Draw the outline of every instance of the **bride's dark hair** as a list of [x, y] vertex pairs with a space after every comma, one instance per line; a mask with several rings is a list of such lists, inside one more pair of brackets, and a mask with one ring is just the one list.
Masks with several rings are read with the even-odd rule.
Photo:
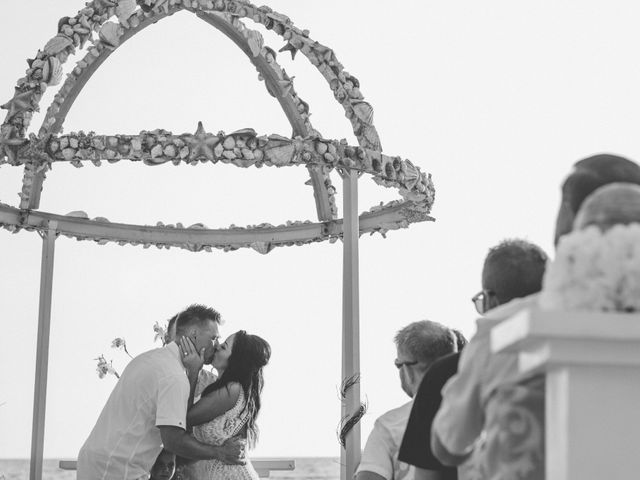
[[270, 345], [263, 339], [256, 335], [247, 334], [243, 329], [235, 333], [231, 354], [228, 359], [228, 365], [216, 382], [206, 387], [202, 393], [203, 396], [227, 386], [232, 382], [236, 382], [240, 384], [245, 396], [246, 402], [243, 412], [248, 411], [248, 420], [246, 424], [247, 438], [250, 446], [254, 446], [258, 436], [256, 421], [261, 405], [260, 396], [264, 384], [263, 375], [263, 367], [268, 363], [271, 353]]

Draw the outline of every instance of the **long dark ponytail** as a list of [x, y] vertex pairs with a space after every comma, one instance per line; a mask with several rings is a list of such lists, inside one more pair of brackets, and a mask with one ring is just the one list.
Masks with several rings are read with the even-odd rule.
[[261, 407], [260, 395], [264, 386], [263, 368], [269, 361], [271, 353], [270, 345], [259, 336], [248, 334], [243, 329], [234, 334], [234, 339], [231, 354], [228, 359], [227, 367], [217, 381], [205, 388], [202, 394], [203, 396], [227, 386], [233, 382], [239, 383], [245, 396], [246, 402], [243, 412], [248, 411], [248, 420], [246, 425], [247, 437], [250, 446], [254, 446], [258, 437], [258, 429], [256, 420]]

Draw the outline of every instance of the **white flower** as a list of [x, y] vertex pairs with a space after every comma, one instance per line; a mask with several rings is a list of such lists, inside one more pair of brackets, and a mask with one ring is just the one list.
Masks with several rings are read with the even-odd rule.
[[124, 338], [122, 338], [118, 337], [113, 340], [112, 343], [111, 347], [119, 349], [122, 348], [126, 349], [126, 342]]
[[154, 342], [158, 341], [160, 339], [164, 347], [165, 343], [166, 331], [166, 329], [159, 324], [157, 320], [153, 327], [153, 329], [155, 333]]
[[96, 370], [100, 379], [104, 378], [106, 375], [111, 374], [119, 378], [119, 375], [112, 365], [112, 361], [107, 362], [103, 354], [94, 360], [98, 361]]
[[550, 264], [545, 275], [540, 301], [541, 308], [548, 310], [618, 311], [627, 312], [640, 311], [640, 224], [617, 225], [605, 232], [601, 232], [597, 227], [589, 227], [562, 237], [558, 246], [555, 260]]

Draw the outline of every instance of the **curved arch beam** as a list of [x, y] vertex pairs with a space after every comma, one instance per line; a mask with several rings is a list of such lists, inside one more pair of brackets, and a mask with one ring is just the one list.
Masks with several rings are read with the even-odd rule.
[[[91, 240], [101, 243], [114, 242], [124, 244], [149, 246], [153, 245], [162, 248], [176, 247], [192, 251], [219, 249], [227, 251], [243, 248], [252, 248], [263, 254], [278, 246], [286, 246], [299, 245], [340, 238], [343, 233], [343, 221], [339, 220], [323, 223], [301, 222], [289, 225], [226, 229], [208, 229], [200, 227], [182, 228], [175, 228], [164, 226], [144, 226], [109, 222], [36, 211], [28, 212], [0, 203], [0, 226], [13, 232], [21, 230], [46, 230], [51, 221], [57, 221], [56, 231], [60, 234], [80, 240]], [[398, 203], [384, 210], [364, 213], [360, 217], [360, 234], [379, 232], [384, 234], [387, 230], [407, 227], [407, 203]], [[432, 217], [423, 214], [422, 221], [434, 221]]]

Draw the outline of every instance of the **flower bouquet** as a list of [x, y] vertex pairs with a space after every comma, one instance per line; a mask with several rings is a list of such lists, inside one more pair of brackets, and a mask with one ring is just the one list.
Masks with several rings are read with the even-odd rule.
[[574, 232], [561, 238], [554, 261], [550, 264], [545, 275], [540, 301], [540, 307], [545, 310], [564, 310], [614, 312], [640, 312], [640, 224], [634, 223], [627, 225], [616, 225], [604, 232], [594, 225]]

